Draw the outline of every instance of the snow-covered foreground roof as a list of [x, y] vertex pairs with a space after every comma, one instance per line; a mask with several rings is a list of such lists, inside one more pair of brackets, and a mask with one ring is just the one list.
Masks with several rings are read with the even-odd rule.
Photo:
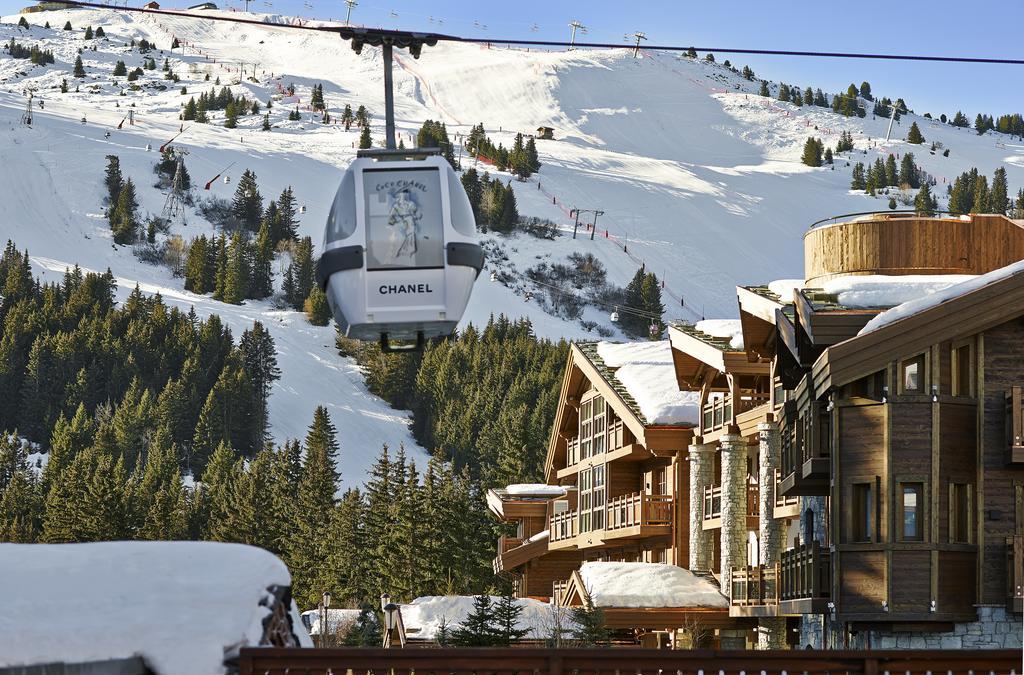
[[694, 423], [698, 420], [698, 399], [695, 392], [680, 392], [674, 368], [669, 340], [646, 342], [621, 343], [597, 342], [597, 353], [608, 367], [615, 369], [614, 376], [621, 383], [636, 402], [641, 412], [649, 424], [671, 424]]
[[825, 281], [822, 285], [824, 291], [837, 296], [838, 304], [850, 308], [886, 308], [928, 296], [974, 278], [976, 275], [864, 275], [839, 277]]
[[543, 484], [512, 484], [505, 487], [506, 493], [511, 496], [549, 496], [556, 497], [566, 494], [566, 488], [562, 486]]
[[793, 293], [795, 289], [800, 289], [804, 287], [804, 279], [780, 279], [772, 281], [767, 284], [768, 290], [779, 297], [780, 301], [784, 303], [788, 303], [793, 301]]
[[579, 570], [583, 584], [595, 607], [639, 607], [728, 608], [728, 601], [712, 583], [676, 565], [635, 562], [585, 562]]
[[869, 321], [859, 333], [860, 335], [874, 331], [894, 322], [932, 308], [950, 300], [1020, 273], [1024, 272], [1024, 260], [1015, 263], [982, 275], [974, 277], [966, 276], [966, 280], [960, 282], [935, 291], [925, 296], [904, 302], [880, 314]]
[[695, 330], [705, 333], [714, 337], [730, 339], [730, 348], [740, 350], [744, 348], [742, 326], [739, 319], [706, 319], [697, 322], [694, 326]]
[[[415, 599], [412, 603], [401, 605], [402, 619], [407, 633], [411, 639], [433, 640], [443, 623], [450, 631], [467, 618], [472, 610], [475, 596], [423, 596]], [[525, 636], [529, 639], [543, 639], [550, 635], [555, 625], [555, 609], [550, 604], [529, 598], [521, 598], [516, 601], [523, 609], [517, 624], [518, 629], [531, 631]], [[499, 597], [491, 596], [492, 604], [500, 601]], [[562, 628], [567, 628], [566, 624], [567, 619], [562, 619]]]
[[[139, 656], [158, 674], [210, 675], [223, 673], [225, 656], [238, 647], [258, 644], [263, 634], [263, 621], [271, 609], [260, 605], [271, 585], [291, 585], [290, 575], [284, 563], [268, 551], [244, 545], [206, 542], [108, 542], [79, 544], [0, 544], [0, 633], [3, 637], [0, 653], [0, 666], [61, 662], [76, 663]], [[292, 605], [293, 629], [305, 646], [312, 646]]]

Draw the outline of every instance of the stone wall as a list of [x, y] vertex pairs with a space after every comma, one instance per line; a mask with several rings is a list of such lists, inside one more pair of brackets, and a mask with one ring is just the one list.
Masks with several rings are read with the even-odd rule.
[[724, 594], [731, 598], [731, 571], [733, 566], [747, 566], [747, 461], [748, 455], [747, 440], [741, 435], [724, 435], [721, 439], [721, 540], [721, 589]]
[[956, 623], [952, 632], [942, 633], [918, 633], [871, 631], [871, 647], [881, 649], [975, 649], [1022, 648], [1022, 632], [1024, 628], [1021, 617], [1008, 612], [1002, 606], [979, 606], [977, 610], [978, 614], [978, 621], [969, 623]]

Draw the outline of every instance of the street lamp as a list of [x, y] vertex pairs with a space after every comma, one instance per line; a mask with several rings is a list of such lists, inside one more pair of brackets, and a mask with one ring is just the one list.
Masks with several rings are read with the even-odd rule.
[[331, 601], [331, 593], [325, 591], [322, 595], [321, 602], [319, 606], [320, 614], [320, 624], [319, 628], [320, 636], [320, 647], [326, 647], [326, 637], [328, 632], [327, 623], [327, 609], [329, 608]]

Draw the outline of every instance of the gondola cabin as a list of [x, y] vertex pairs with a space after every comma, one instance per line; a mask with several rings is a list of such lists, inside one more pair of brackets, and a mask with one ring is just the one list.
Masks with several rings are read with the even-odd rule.
[[344, 175], [327, 219], [322, 257], [317, 264], [317, 278], [326, 295], [336, 321], [345, 335], [358, 340], [380, 340], [385, 351], [391, 351], [391, 340], [414, 341], [417, 349], [428, 339], [451, 335], [466, 308], [474, 283], [483, 265], [483, 252], [476, 239], [476, 224], [468, 198], [451, 166], [433, 149], [421, 150], [362, 150]]

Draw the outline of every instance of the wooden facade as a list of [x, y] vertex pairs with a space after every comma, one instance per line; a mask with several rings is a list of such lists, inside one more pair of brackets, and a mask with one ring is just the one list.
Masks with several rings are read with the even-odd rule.
[[814, 227], [804, 235], [805, 277], [807, 284], [813, 286], [836, 276], [876, 274], [896, 275], [913, 274], [981, 274], [1010, 264], [1024, 258], [1024, 224], [1000, 215], [978, 214], [962, 217], [925, 217], [914, 214], [881, 214]]

